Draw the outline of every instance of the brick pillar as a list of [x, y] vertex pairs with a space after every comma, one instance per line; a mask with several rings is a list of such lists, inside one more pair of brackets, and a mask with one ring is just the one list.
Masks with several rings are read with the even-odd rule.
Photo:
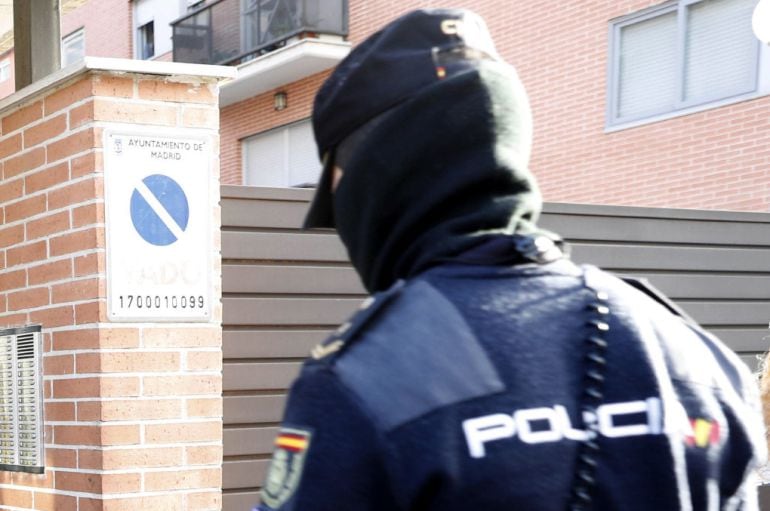
[[[89, 58], [80, 70], [59, 73], [0, 102], [0, 328], [36, 324], [42, 325], [45, 444], [45, 473], [40, 475], [0, 471], [0, 509], [69, 510], [221, 510], [222, 415], [221, 378], [221, 274], [219, 225], [218, 110], [218, 80], [233, 73], [227, 68]], [[105, 232], [113, 223], [105, 223], [105, 131], [195, 135], [211, 141], [210, 214], [212, 234], [210, 250], [211, 314], [205, 321], [111, 320], [106, 297], [111, 273], [122, 270], [114, 261], [108, 273], [106, 236], [127, 236], [126, 232]]]

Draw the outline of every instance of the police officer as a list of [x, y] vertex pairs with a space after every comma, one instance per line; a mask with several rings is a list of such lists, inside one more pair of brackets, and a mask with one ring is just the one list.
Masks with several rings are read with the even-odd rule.
[[624, 281], [592, 267], [575, 265], [565, 256], [561, 239], [535, 226], [542, 200], [528, 166], [533, 126], [526, 94], [513, 68], [500, 60], [481, 18], [466, 10], [418, 10], [394, 21], [359, 45], [335, 70], [316, 96], [312, 122], [325, 169], [306, 221], [307, 227], [336, 227], [365, 286], [373, 294], [360, 311], [315, 350], [292, 388], [258, 509], [262, 511], [428, 511], [592, 510], [599, 511], [748, 510], [758, 508], [752, 473], [764, 454], [764, 435], [754, 381], [737, 357], [651, 288], [640, 281]]

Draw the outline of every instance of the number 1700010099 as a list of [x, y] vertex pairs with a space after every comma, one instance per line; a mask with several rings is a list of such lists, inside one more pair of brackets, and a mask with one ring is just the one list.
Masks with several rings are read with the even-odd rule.
[[118, 295], [119, 306], [122, 309], [203, 309], [205, 305], [204, 295], [130, 295]]

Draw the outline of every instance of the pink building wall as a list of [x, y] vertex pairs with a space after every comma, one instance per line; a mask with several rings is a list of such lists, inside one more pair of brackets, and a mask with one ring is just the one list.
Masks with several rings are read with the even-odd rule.
[[[610, 20], [659, 3], [648, 0], [591, 0], [569, 3], [547, 4], [525, 0], [469, 0], [462, 4], [485, 17], [502, 56], [516, 67], [530, 95], [535, 121], [535, 139], [531, 165], [547, 201], [757, 211], [770, 211], [770, 96], [759, 98], [613, 132], [605, 132], [605, 115], [607, 98], [608, 30]], [[288, 86], [291, 109], [274, 113], [269, 107], [273, 92], [225, 108], [222, 113], [222, 182], [241, 184], [240, 140], [252, 134], [309, 116], [313, 93], [323, 77], [314, 76]], [[417, 7], [436, 7], [448, 5], [441, 1], [350, 0], [350, 40], [356, 43], [400, 14]]]
[[91, 0], [70, 11], [63, 11], [61, 22], [61, 33], [63, 38], [81, 28], [85, 29], [86, 56], [129, 58], [133, 58], [132, 39], [132, 2], [125, 0]]
[[[700, 112], [610, 132], [604, 130], [607, 99], [608, 29], [610, 20], [661, 3], [650, 0], [587, 0], [565, 4], [547, 4], [525, 0], [468, 0], [462, 4], [485, 17], [502, 56], [516, 66], [529, 93], [535, 118], [535, 140], [531, 165], [547, 201], [759, 211], [770, 211], [770, 97], [766, 96]], [[222, 109], [222, 182], [229, 184], [242, 184], [241, 140], [266, 130], [309, 117], [314, 93], [325, 76], [324, 72], [279, 88], [289, 92], [289, 109], [276, 113], [272, 108], [272, 91]], [[62, 35], [86, 27], [86, 55], [120, 57], [132, 56], [132, 3], [125, 0], [91, 0], [62, 16]], [[447, 6], [443, 0], [350, 0], [349, 11], [350, 40], [355, 44], [393, 18], [413, 8]]]
[[14, 56], [14, 51], [11, 49], [0, 56], [0, 63], [7, 61], [9, 62], [9, 69], [8, 67], [9, 74], [8, 79], [0, 83], [0, 98], [8, 96], [15, 91], [15, 79]]

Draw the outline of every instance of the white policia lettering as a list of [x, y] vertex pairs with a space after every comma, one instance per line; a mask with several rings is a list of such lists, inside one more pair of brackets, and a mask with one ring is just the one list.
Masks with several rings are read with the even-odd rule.
[[[592, 437], [593, 432], [574, 428], [566, 408], [560, 404], [550, 407], [541, 407], [517, 410], [511, 414], [499, 413], [464, 420], [462, 425], [470, 455], [474, 458], [483, 458], [486, 454], [486, 443], [518, 436], [521, 441], [528, 444], [552, 443], [564, 440], [585, 441]], [[598, 434], [610, 438], [656, 435], [677, 430], [687, 433], [691, 428], [686, 412], [680, 403], [667, 404], [665, 414], [660, 398], [652, 397], [644, 400], [602, 404], [596, 410], [595, 416], [584, 414], [584, 422], [596, 422]]]

